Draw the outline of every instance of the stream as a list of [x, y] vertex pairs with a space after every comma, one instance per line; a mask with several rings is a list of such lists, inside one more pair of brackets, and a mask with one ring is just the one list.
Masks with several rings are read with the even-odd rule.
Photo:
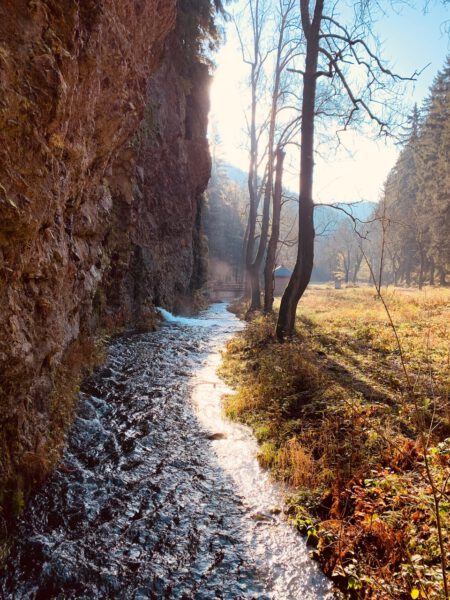
[[222, 347], [242, 325], [222, 304], [215, 304], [195, 318], [176, 317], [162, 310], [165, 321], [156, 333], [129, 333], [111, 342], [108, 363], [82, 385], [77, 416], [68, 439], [67, 447], [57, 470], [35, 496], [21, 517], [12, 553], [0, 580], [0, 598], [45, 600], [77, 598], [96, 599], [202, 599], [321, 600], [334, 598], [330, 583], [310, 558], [304, 541], [278, 512], [284, 492], [260, 468], [256, 459], [257, 444], [247, 427], [226, 420], [221, 413], [221, 396], [228, 391], [216, 374]]

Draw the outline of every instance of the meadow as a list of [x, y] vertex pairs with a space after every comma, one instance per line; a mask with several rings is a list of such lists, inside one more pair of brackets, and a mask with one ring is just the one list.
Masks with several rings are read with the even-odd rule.
[[326, 286], [312, 286], [299, 303], [296, 337], [282, 345], [273, 338], [274, 316], [257, 316], [228, 345], [220, 373], [236, 391], [224, 400], [226, 415], [251, 425], [260, 444], [259, 461], [277, 477], [290, 485], [286, 511], [298, 529], [307, 535], [311, 551], [348, 597], [377, 599], [446, 598], [443, 571], [449, 579], [450, 547], [450, 472], [449, 341], [450, 289], [438, 288], [411, 289], [389, 288], [381, 290], [389, 313], [372, 287], [335, 290]]

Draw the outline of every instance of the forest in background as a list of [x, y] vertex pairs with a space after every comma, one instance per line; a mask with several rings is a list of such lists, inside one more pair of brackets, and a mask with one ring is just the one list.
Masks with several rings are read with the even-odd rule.
[[404, 135], [404, 145], [395, 166], [388, 176], [381, 201], [374, 215], [378, 224], [378, 235], [385, 238], [386, 259], [384, 267], [387, 283], [414, 285], [421, 287], [424, 283], [446, 285], [450, 266], [450, 171], [449, 167], [450, 147], [450, 57], [448, 57], [443, 68], [437, 76], [431, 88], [429, 95], [421, 109], [414, 108]]
[[[443, 68], [438, 74], [422, 107], [415, 107], [403, 129], [400, 142], [401, 149], [397, 162], [387, 178], [378, 203], [365, 201], [351, 204], [338, 203], [336, 207], [316, 204], [314, 214], [316, 231], [313, 282], [327, 282], [337, 277], [347, 284], [374, 283], [363, 257], [364, 252], [371, 263], [375, 273], [379, 273], [381, 268], [383, 284], [414, 286], [447, 284], [450, 270], [450, 171], [448, 165], [450, 150], [450, 58], [447, 58]], [[226, 163], [220, 156], [220, 139], [216, 133], [211, 141], [213, 152], [213, 170], [208, 190], [205, 221], [210, 253], [210, 279], [242, 281], [245, 228], [248, 216], [247, 172]], [[276, 263], [292, 268], [295, 262], [297, 235], [298, 196], [292, 190], [284, 190], [281, 217], [281, 229]]]

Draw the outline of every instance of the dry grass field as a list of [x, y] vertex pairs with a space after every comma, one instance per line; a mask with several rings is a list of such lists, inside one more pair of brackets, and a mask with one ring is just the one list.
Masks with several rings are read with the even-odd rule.
[[292, 486], [288, 512], [299, 529], [306, 533], [315, 555], [349, 597], [385, 599], [444, 598], [443, 564], [449, 577], [450, 549], [450, 454], [449, 357], [450, 289], [411, 290], [388, 288], [382, 291], [390, 317], [373, 288], [351, 288], [336, 290], [323, 286], [312, 286], [299, 304], [296, 338], [282, 345], [273, 338], [274, 318], [258, 316], [227, 347], [221, 373], [237, 391], [224, 401], [227, 414], [252, 426], [260, 444], [260, 463]]

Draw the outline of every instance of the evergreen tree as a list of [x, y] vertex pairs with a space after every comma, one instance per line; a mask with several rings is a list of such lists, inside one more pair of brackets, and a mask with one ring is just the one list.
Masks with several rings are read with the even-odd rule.
[[445, 283], [447, 273], [450, 267], [450, 167], [449, 163], [450, 149], [450, 57], [448, 57], [443, 70], [439, 72], [431, 88], [429, 97], [426, 103], [426, 116], [422, 129], [418, 159], [418, 175], [421, 195], [424, 208], [424, 218], [427, 219], [429, 232], [428, 253], [432, 261], [432, 265], [438, 270], [441, 284]]
[[432, 285], [436, 282], [435, 273], [439, 273], [439, 282], [444, 285], [450, 268], [450, 168], [448, 158], [450, 154], [450, 56], [443, 69], [438, 74], [430, 90], [430, 94], [425, 103], [422, 117], [416, 105], [409, 119], [403, 138], [404, 146], [397, 161], [386, 182], [383, 199], [376, 212], [376, 216], [387, 223], [385, 244], [389, 255], [392, 280], [396, 283], [403, 281], [407, 286], [416, 281], [420, 288], [427, 278]]

